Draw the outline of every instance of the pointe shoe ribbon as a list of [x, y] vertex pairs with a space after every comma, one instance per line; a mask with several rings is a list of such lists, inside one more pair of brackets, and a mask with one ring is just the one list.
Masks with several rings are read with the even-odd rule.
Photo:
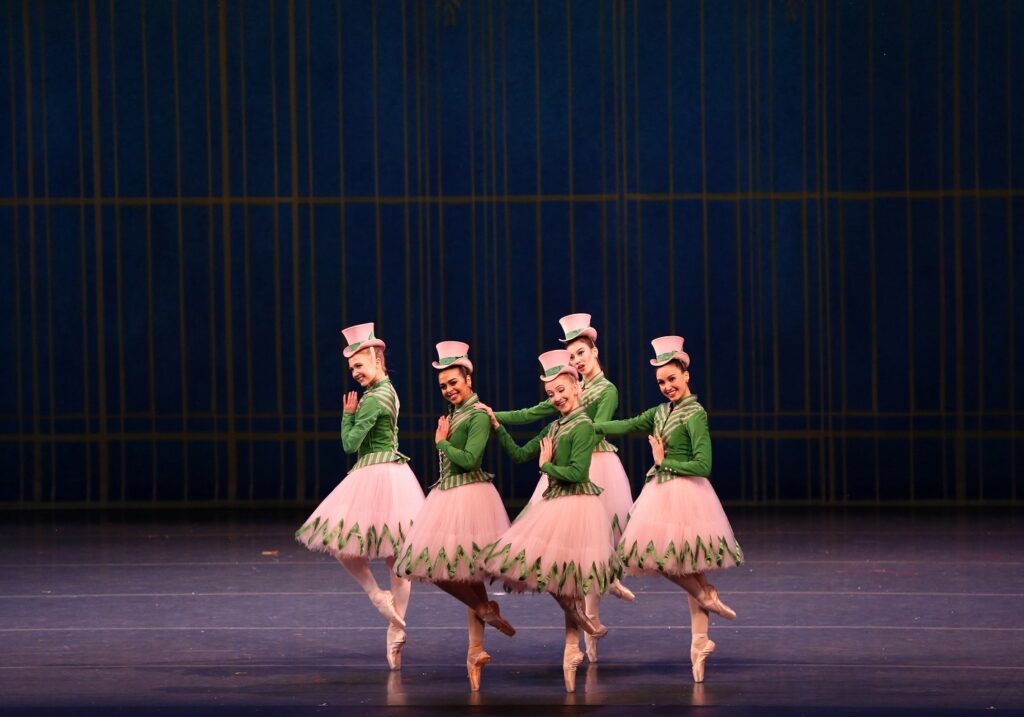
[[467, 674], [470, 684], [470, 688], [473, 693], [479, 691], [481, 679], [482, 667], [490, 661], [490, 655], [481, 649], [479, 652], [473, 653], [467, 655]]
[[697, 599], [698, 604], [704, 609], [717, 614], [726, 619], [735, 619], [737, 614], [733, 609], [721, 601], [714, 586], [708, 585], [705, 589], [702, 597]]
[[515, 628], [501, 616], [499, 605], [494, 601], [487, 601], [476, 608], [476, 614], [482, 621], [510, 637], [516, 634]]
[[608, 591], [611, 595], [628, 602], [632, 602], [636, 600], [635, 594], [621, 583], [617, 578], [609, 586]]
[[375, 593], [371, 594], [370, 599], [379, 612], [393, 625], [400, 628], [406, 628], [406, 621], [395, 611], [393, 594], [389, 591], [381, 590], [377, 590]]
[[583, 654], [575, 645], [566, 645], [563, 655], [563, 674], [566, 692], [571, 693], [575, 693], [575, 685], [577, 669], [583, 661]]

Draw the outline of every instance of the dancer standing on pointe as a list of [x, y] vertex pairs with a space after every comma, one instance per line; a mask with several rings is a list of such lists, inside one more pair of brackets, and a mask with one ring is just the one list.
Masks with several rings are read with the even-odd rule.
[[455, 340], [437, 343], [438, 361], [431, 364], [437, 371], [440, 391], [450, 405], [447, 415], [439, 418], [435, 435], [440, 465], [440, 478], [429, 494], [404, 542], [395, 570], [398, 576], [431, 582], [467, 605], [468, 631], [467, 672], [472, 692], [479, 690], [481, 669], [491, 658], [483, 649], [484, 623], [488, 623], [510, 637], [515, 634], [514, 628], [501, 617], [497, 602], [489, 601], [479, 564], [480, 550], [495, 541], [509, 526], [508, 516], [498, 493], [492, 483], [492, 475], [480, 469], [483, 453], [490, 436], [490, 425], [486, 415], [474, 409], [480, 400], [473, 388], [473, 365], [468, 356], [469, 345]]
[[576, 672], [584, 657], [578, 646], [580, 629], [599, 638], [608, 630], [586, 616], [584, 598], [591, 593], [602, 594], [621, 573], [621, 565], [613, 543], [606, 510], [599, 497], [601, 490], [589, 480], [589, 471], [595, 436], [592, 422], [580, 404], [580, 385], [567, 350], [545, 352], [538, 358], [545, 372], [541, 375], [549, 401], [561, 416], [522, 447], [518, 446], [487, 406], [478, 405], [478, 409], [486, 411], [503, 447], [517, 463], [539, 457], [540, 470], [547, 476], [548, 485], [541, 500], [530, 506], [484, 554], [483, 570], [503, 582], [508, 590], [518, 592], [530, 590], [550, 593], [565, 612], [565, 645], [563, 655], [563, 673], [566, 691], [574, 693]]
[[[384, 357], [385, 343], [374, 336], [372, 322], [343, 329], [348, 344], [343, 351], [354, 379], [365, 391], [360, 399], [353, 390], [344, 397], [341, 435], [344, 451], [358, 454], [358, 459], [347, 475], [310, 516], [294, 536], [311, 550], [329, 552], [348, 570], [367, 594], [379, 612], [389, 620], [386, 642], [386, 656], [391, 670], [400, 670], [402, 648], [406, 640], [405, 617], [412, 583], [394, 574], [393, 568], [400, 546], [424, 500], [423, 492], [404, 455], [398, 451], [398, 429], [399, 399], [387, 375]], [[383, 558], [391, 570], [391, 591], [380, 589], [367, 561], [375, 558]]]
[[[596, 345], [597, 331], [591, 325], [591, 314], [578, 313], [562, 317], [559, 321], [566, 338], [560, 340], [571, 355], [570, 363], [582, 377], [582, 390], [580, 404], [594, 423], [611, 420], [618, 406], [618, 392], [616, 387], [604, 374]], [[606, 440], [601, 440], [594, 446], [589, 473], [589, 480], [602, 490], [600, 498], [609, 514], [614, 540], [617, 545], [633, 502], [629, 480], [616, 453], [617, 449]], [[530, 408], [508, 411], [495, 411], [494, 415], [502, 425], [516, 425], [530, 423], [557, 414], [550, 401], [545, 400]], [[586, 614], [593, 621], [600, 622], [600, 595], [592, 591], [586, 597]], [[628, 601], [634, 601], [636, 596], [616, 579], [609, 587], [608, 593]], [[584, 633], [587, 658], [594, 663], [598, 658], [598, 640], [588, 633]], [[547, 478], [543, 474], [530, 500], [531, 505], [540, 500], [548, 486]]]
[[684, 338], [677, 336], [665, 336], [652, 341], [656, 357], [650, 363], [657, 368], [656, 375], [659, 390], [669, 400], [631, 419], [596, 423], [598, 435], [620, 435], [636, 431], [648, 433], [655, 465], [647, 472], [647, 483], [633, 507], [620, 544], [620, 554], [630, 574], [661, 574], [687, 591], [691, 616], [691, 662], [694, 682], [703, 682], [705, 659], [715, 650], [715, 643], [708, 638], [708, 610], [732, 620], [737, 614], [720, 600], [716, 590], [705, 578], [705, 571], [739, 565], [742, 561], [742, 551], [715, 491], [707, 477], [711, 473], [712, 457], [706, 412], [690, 389], [689, 356], [683, 350]]

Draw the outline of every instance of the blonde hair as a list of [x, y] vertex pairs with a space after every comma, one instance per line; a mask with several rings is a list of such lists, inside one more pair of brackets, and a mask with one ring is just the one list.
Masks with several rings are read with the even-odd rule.
[[376, 350], [376, 347], [371, 346], [366, 349], [370, 352], [371, 360], [375, 360], [379, 357], [381, 368], [385, 375], [389, 375], [388, 374], [385, 357], [383, 350], [378, 353]]

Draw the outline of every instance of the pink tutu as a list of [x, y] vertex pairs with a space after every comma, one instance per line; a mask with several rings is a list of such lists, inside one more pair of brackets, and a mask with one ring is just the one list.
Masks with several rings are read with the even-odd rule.
[[689, 574], [739, 565], [742, 561], [742, 552], [715, 491], [707, 478], [687, 476], [659, 483], [655, 480], [648, 482], [633, 507], [619, 547], [619, 552], [629, 573], [634, 574], [668, 573], [674, 575]]
[[630, 482], [623, 468], [617, 453], [609, 451], [593, 452], [589, 474], [590, 481], [602, 489], [600, 498], [608, 513], [612, 524], [614, 542], [618, 543], [625, 527], [633, 503]]
[[496, 488], [490, 482], [477, 482], [445, 490], [435, 488], [428, 496], [401, 548], [401, 558], [394, 568], [401, 577], [431, 581], [447, 580], [462, 581], [482, 580], [484, 576], [479, 569], [480, 552], [494, 542], [511, 524]]
[[403, 463], [384, 463], [362, 467], [348, 474], [322, 502], [295, 534], [296, 539], [312, 550], [327, 552], [337, 557], [389, 558], [398, 554], [399, 547], [424, 501], [423, 493], [417, 479], [408, 465]]
[[603, 594], [611, 581], [621, 575], [622, 567], [613, 545], [608, 527], [608, 514], [597, 495], [572, 495], [546, 500], [530, 505], [501, 537], [484, 552], [483, 571], [504, 583], [509, 591], [521, 592], [531, 590], [578, 597], [591, 593]]
[[[633, 503], [629, 480], [616, 453], [611, 451], [593, 452], [588, 476], [590, 481], [602, 489], [600, 499], [608, 513], [613, 532], [613, 541], [618, 544]], [[548, 477], [542, 474], [527, 505], [531, 506], [543, 500], [543, 494], [548, 486]]]
[[532, 494], [530, 499], [527, 504], [527, 507], [543, 500], [543, 493], [547, 490], [548, 484], [548, 478], [546, 474], [540, 473], [538, 481]]

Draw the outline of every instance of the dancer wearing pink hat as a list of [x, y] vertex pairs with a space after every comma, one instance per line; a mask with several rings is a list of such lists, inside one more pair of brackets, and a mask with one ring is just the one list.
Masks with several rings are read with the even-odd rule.
[[583, 598], [592, 593], [602, 594], [621, 573], [621, 564], [614, 547], [606, 510], [600, 500], [601, 489], [589, 480], [589, 471], [595, 436], [592, 422], [580, 404], [581, 388], [568, 350], [549, 351], [539, 357], [544, 372], [540, 379], [544, 383], [548, 399], [560, 415], [522, 448], [516, 444], [489, 407], [479, 406], [487, 413], [503, 447], [517, 463], [539, 457], [540, 470], [547, 476], [548, 484], [541, 500], [519, 516], [509, 529], [484, 552], [483, 571], [505, 582], [507, 590], [518, 592], [530, 590], [551, 593], [565, 613], [565, 645], [563, 655], [563, 675], [567, 692], [574, 692], [576, 672], [584, 657], [578, 646], [578, 629], [599, 637], [607, 633], [606, 628], [586, 616]]
[[483, 649], [484, 623], [490, 624], [508, 636], [516, 634], [514, 628], [501, 617], [498, 604], [489, 600], [479, 567], [481, 547], [493, 543], [509, 526], [508, 517], [500, 497], [492, 482], [493, 476], [481, 469], [483, 453], [491, 434], [487, 415], [474, 409], [480, 400], [473, 388], [473, 365], [468, 356], [469, 345], [455, 341], [437, 343], [438, 360], [431, 365], [438, 370], [438, 381], [441, 392], [450, 405], [447, 415], [439, 418], [435, 435], [440, 467], [440, 479], [433, 487], [405, 540], [395, 569], [397, 576], [432, 582], [467, 605], [468, 631], [467, 672], [472, 692], [479, 690], [481, 669], [491, 658]]
[[[577, 313], [562, 317], [559, 321], [564, 333], [564, 339], [559, 339], [571, 355], [570, 363], [583, 378], [580, 404], [593, 422], [610, 421], [618, 406], [618, 392], [616, 387], [605, 375], [599, 360], [599, 351], [596, 346], [597, 332], [591, 325], [591, 314]], [[618, 543], [633, 502], [629, 480], [618, 457], [616, 448], [606, 440], [601, 440], [594, 446], [589, 475], [590, 481], [602, 489], [600, 499], [609, 513], [614, 543]], [[549, 401], [545, 400], [530, 408], [508, 411], [495, 411], [494, 415], [502, 425], [527, 424], [558, 413]], [[586, 615], [594, 621], [600, 621], [600, 595], [592, 592], [586, 596]], [[630, 601], [636, 600], [634, 594], [616, 579], [609, 587], [609, 594]], [[584, 637], [587, 657], [592, 663], [598, 660], [598, 640], [585, 632]], [[547, 479], [542, 476], [530, 500], [530, 506], [540, 500], [547, 487]]]
[[[399, 399], [387, 375], [384, 357], [385, 343], [374, 336], [372, 322], [343, 329], [347, 344], [343, 352], [353, 377], [365, 391], [360, 399], [353, 390], [344, 397], [341, 436], [344, 450], [359, 456], [347, 475], [323, 501], [295, 534], [297, 540], [312, 550], [329, 552], [347, 569], [366, 592], [377, 609], [389, 622], [386, 641], [386, 656], [392, 671], [401, 667], [401, 651], [406, 639], [404, 618], [410, 595], [411, 582], [394, 574], [393, 568], [400, 546], [425, 498], [417, 479], [407, 464], [408, 458], [398, 451], [398, 429]], [[381, 590], [369, 567], [368, 559], [383, 558], [391, 569], [391, 591]]]
[[668, 401], [631, 419], [596, 423], [597, 434], [620, 435], [636, 431], [648, 432], [655, 465], [647, 472], [647, 483], [633, 507], [619, 547], [620, 554], [628, 571], [633, 574], [660, 574], [682, 587], [689, 595], [692, 637], [690, 654], [694, 682], [703, 682], [705, 659], [715, 650], [715, 643], [708, 638], [708, 610], [732, 620], [737, 614], [721, 601], [715, 589], [705, 578], [706, 571], [738, 565], [742, 562], [742, 551], [713, 487], [707, 478], [711, 471], [712, 457], [706, 412], [689, 388], [689, 356], [683, 350], [684, 338], [677, 336], [665, 336], [652, 341], [658, 386]]

